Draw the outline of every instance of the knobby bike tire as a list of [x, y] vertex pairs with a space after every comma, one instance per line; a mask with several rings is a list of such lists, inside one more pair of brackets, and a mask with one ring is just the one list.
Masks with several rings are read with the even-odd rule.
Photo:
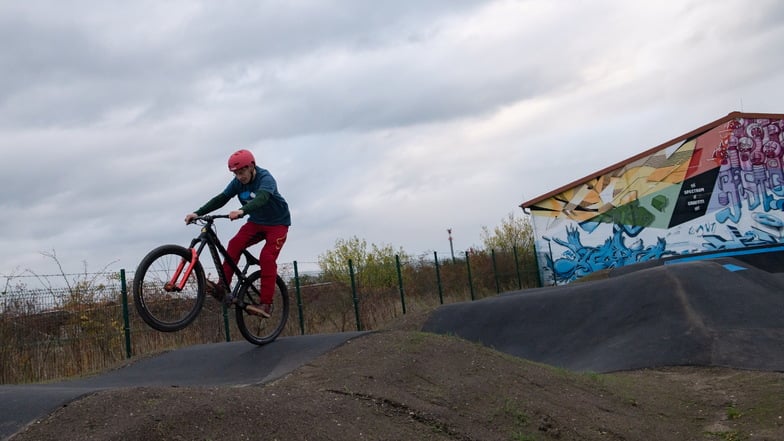
[[182, 329], [194, 321], [204, 305], [206, 280], [203, 268], [198, 261], [194, 267], [183, 289], [179, 290], [167, 289], [166, 285], [171, 279], [183, 258], [187, 263], [191, 258], [191, 250], [179, 245], [163, 245], [149, 252], [139, 264], [133, 278], [133, 297], [137, 312], [145, 322], [154, 329], [164, 332], [174, 332]]
[[270, 318], [264, 318], [248, 313], [242, 308], [242, 304], [258, 304], [260, 299], [258, 292], [259, 286], [260, 270], [248, 276], [247, 282], [240, 289], [238, 296], [239, 300], [236, 310], [236, 323], [241, 333], [246, 340], [257, 345], [263, 345], [273, 341], [284, 331], [289, 314], [290, 305], [287, 288], [281, 276], [276, 276], [276, 287], [273, 297], [273, 306]]

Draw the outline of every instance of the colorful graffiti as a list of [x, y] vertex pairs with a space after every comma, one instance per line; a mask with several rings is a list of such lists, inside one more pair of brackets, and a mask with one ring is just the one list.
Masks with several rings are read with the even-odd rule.
[[559, 281], [570, 281], [599, 270], [642, 262], [647, 260], [660, 258], [673, 253], [666, 250], [666, 243], [662, 238], [658, 238], [657, 243], [651, 246], [645, 247], [640, 240], [626, 246], [625, 237], [635, 237], [638, 231], [631, 231], [623, 225], [613, 225], [613, 236], [607, 239], [602, 245], [594, 247], [583, 245], [580, 240], [580, 233], [577, 228], [571, 229], [567, 227], [567, 240], [553, 239], [556, 243], [566, 248], [559, 259], [553, 260], [550, 256], [546, 256], [548, 265]]
[[777, 118], [749, 118], [737, 117], [716, 125], [695, 136], [657, 149], [648, 155], [626, 163], [611, 171], [583, 182], [556, 195], [530, 205], [542, 280], [557, 284], [567, 283], [596, 271], [677, 255], [778, 243], [783, 243], [784, 225], [784, 120]]

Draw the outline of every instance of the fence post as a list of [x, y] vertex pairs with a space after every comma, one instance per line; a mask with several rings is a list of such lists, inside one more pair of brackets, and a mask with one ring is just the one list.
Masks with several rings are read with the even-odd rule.
[[403, 314], [406, 314], [406, 307], [404, 291], [400, 260], [397, 254], [395, 256], [397, 273], [399, 289], [401, 300], [402, 310]]
[[[553, 276], [553, 286], [557, 286], [557, 276], [555, 272], [555, 267], [554, 269], [555, 262], [553, 258], [553, 255], [551, 243], [548, 239], [548, 244], [549, 254], [550, 258], [549, 261], [552, 262], [552, 268], [551, 268]], [[541, 288], [543, 285], [543, 281], [541, 278], [541, 274], [539, 277], [539, 284]], [[537, 263], [537, 269], [538, 267], [538, 256], [535, 254], [536, 259]], [[539, 272], [538, 268], [536, 272]]]
[[301, 288], [299, 276], [298, 271], [298, 265], [296, 260], [293, 261], [295, 284], [295, 288], [297, 300], [298, 313], [299, 317], [299, 323], [301, 335], [305, 335], [304, 327], [304, 323], [303, 308], [301, 294]]
[[359, 300], [357, 294], [354, 271], [353, 267], [353, 263], [351, 259], [349, 259], [348, 262], [351, 283], [352, 295], [354, 305], [356, 322], [357, 327], [357, 331], [361, 331], [362, 329], [360, 318], [359, 304]]
[[221, 301], [222, 312], [224, 324], [224, 329], [226, 338], [226, 342], [230, 342], [231, 340], [230, 331], [229, 312], [229, 308], [222, 302]]
[[500, 289], [499, 278], [497, 270], [496, 257], [495, 250], [491, 249], [492, 264], [496, 289], [497, 294], [500, 294]]
[[474, 291], [472, 280], [471, 269], [469, 259], [469, 253], [467, 250], [465, 253], [466, 264], [467, 268], [468, 282], [470, 290], [471, 300], [475, 300]]
[[441, 279], [440, 274], [439, 263], [438, 259], [437, 252], [434, 251], [435, 269], [436, 274], [439, 297], [440, 304], [443, 305], [444, 301], [443, 300], [443, 291]]
[[128, 305], [128, 297], [125, 270], [121, 268], [120, 273], [121, 284], [122, 306], [123, 316], [126, 357], [130, 359], [132, 356], [130, 329]]
[[513, 252], [516, 272], [518, 284], [518, 289], [522, 289], [521, 277], [519, 263], [518, 254], [516, 245], [514, 245], [513, 248]]

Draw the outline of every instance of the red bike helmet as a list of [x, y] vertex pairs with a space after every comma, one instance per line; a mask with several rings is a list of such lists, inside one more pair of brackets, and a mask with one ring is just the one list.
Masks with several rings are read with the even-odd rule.
[[229, 170], [233, 172], [246, 166], [253, 165], [255, 166], [255, 159], [253, 155], [249, 150], [241, 149], [232, 154], [228, 160], [228, 166]]

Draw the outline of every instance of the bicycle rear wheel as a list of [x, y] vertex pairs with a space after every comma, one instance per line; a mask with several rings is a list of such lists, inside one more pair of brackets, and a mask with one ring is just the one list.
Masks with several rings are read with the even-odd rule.
[[289, 299], [286, 285], [280, 276], [276, 276], [276, 284], [272, 306], [271, 317], [265, 318], [248, 313], [243, 308], [244, 304], [259, 304], [260, 270], [248, 276], [247, 282], [240, 288], [236, 310], [236, 322], [243, 337], [250, 342], [257, 345], [263, 345], [274, 341], [284, 329], [289, 315]]
[[185, 272], [182, 268], [182, 276], [177, 280], [172, 280], [182, 263], [186, 269], [192, 256], [190, 249], [177, 245], [163, 245], [153, 250], [145, 256], [138, 266], [133, 278], [133, 292], [134, 302], [138, 313], [147, 324], [158, 331], [169, 332], [181, 330], [195, 320], [203, 306], [205, 297], [205, 276], [201, 264], [197, 261], [181, 290], [179, 287]]

